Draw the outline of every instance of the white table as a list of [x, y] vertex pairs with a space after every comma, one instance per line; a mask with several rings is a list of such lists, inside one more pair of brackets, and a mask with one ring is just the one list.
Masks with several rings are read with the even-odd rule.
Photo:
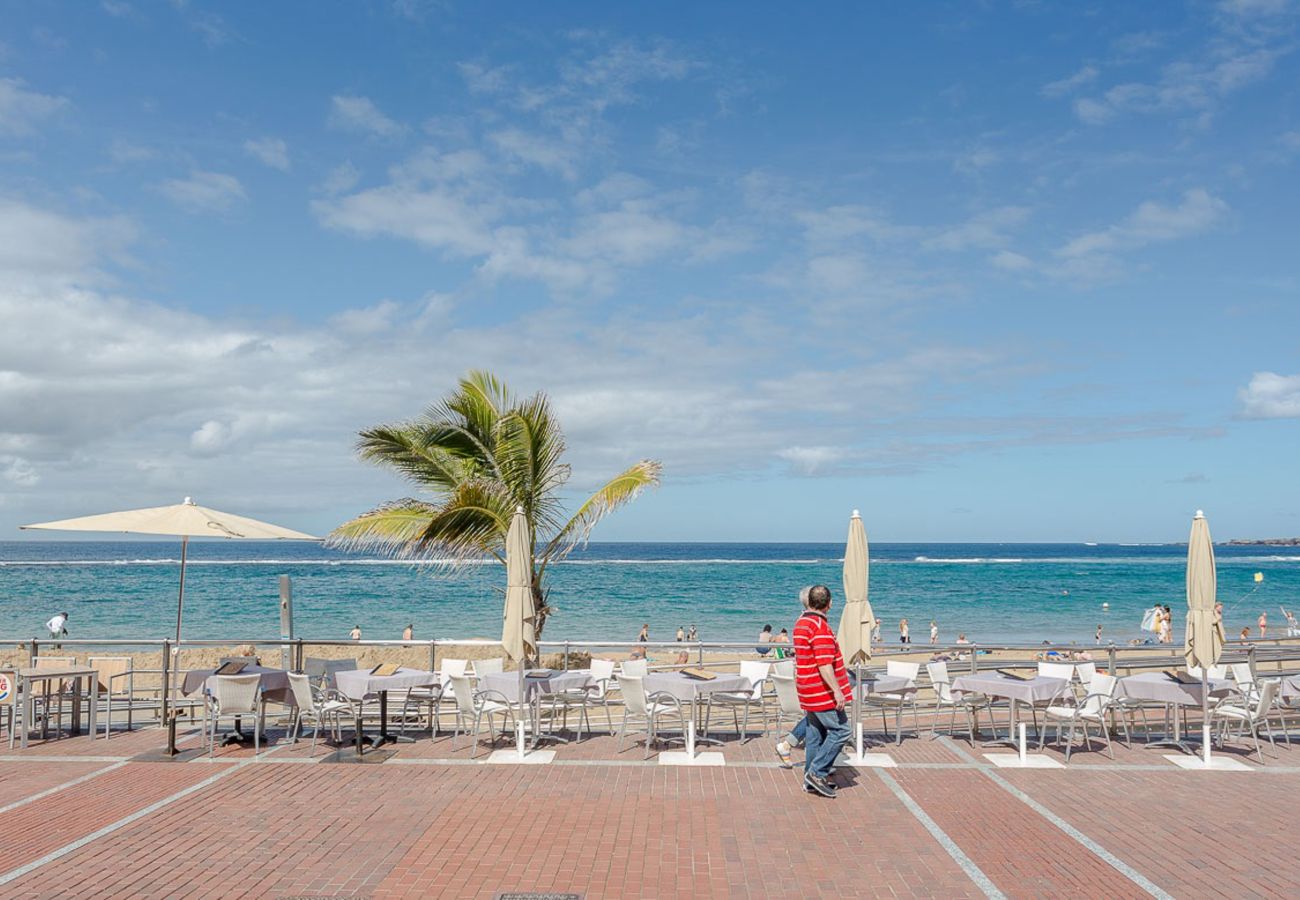
[[1040, 675], [1022, 680], [996, 672], [960, 675], [952, 682], [951, 690], [954, 694], [975, 693], [1008, 700], [1010, 708], [1009, 733], [1007, 739], [997, 739], [995, 731], [994, 740], [987, 742], [983, 746], [1019, 746], [1015, 736], [1018, 719], [1018, 706], [1022, 703], [1031, 705], [1036, 703], [1049, 702], [1069, 691], [1069, 679]]
[[[854, 725], [856, 730], [862, 716], [862, 701], [864, 696], [903, 695], [913, 695], [919, 690], [912, 680], [902, 676], [892, 676], [885, 674], [873, 674], [853, 668], [849, 671], [850, 679], [854, 689], [853, 699], [854, 709]], [[901, 720], [903, 705], [900, 701], [896, 710], [896, 743], [901, 745], [902, 739]]]
[[372, 739], [372, 746], [376, 748], [387, 742], [397, 742], [397, 736], [389, 734], [387, 712], [389, 691], [435, 686], [439, 685], [439, 674], [427, 671], [402, 667], [395, 673], [387, 676], [374, 675], [367, 669], [335, 672], [335, 681], [338, 692], [356, 703], [356, 750], [358, 755], [363, 754], [362, 714], [363, 701], [377, 695], [380, 702], [380, 731], [378, 736]]
[[[1172, 716], [1172, 740], [1166, 732], [1163, 740], [1151, 742], [1150, 747], [1169, 747], [1182, 750], [1189, 754], [1194, 754], [1194, 750], [1182, 740], [1178, 712], [1171, 707], [1202, 707], [1207, 699], [1201, 682], [1185, 683], [1177, 681], [1163, 672], [1145, 672], [1118, 679], [1114, 697], [1163, 704], [1166, 710], [1166, 725]], [[1227, 695], [1233, 687], [1233, 682], [1227, 679], [1209, 678], [1207, 682], [1210, 698], [1219, 698]]]
[[[589, 670], [576, 669], [571, 670], [534, 669], [526, 671], [523, 680], [523, 703], [528, 704], [533, 736], [531, 745], [535, 748], [543, 737], [540, 727], [540, 710], [542, 699], [546, 696], [571, 691], [579, 691], [595, 686], [595, 681]], [[498, 693], [509, 703], [520, 704], [520, 677], [518, 672], [488, 673], [478, 679], [477, 690]], [[544, 736], [548, 739], [566, 743], [569, 739], [553, 733]]]
[[692, 678], [680, 672], [658, 672], [646, 674], [643, 679], [643, 687], [648, 697], [657, 693], [665, 693], [680, 701], [689, 702], [691, 706], [691, 716], [687, 723], [688, 733], [687, 737], [688, 753], [694, 755], [694, 745], [698, 742], [721, 744], [721, 740], [704, 736], [696, 737], [699, 727], [699, 711], [701, 698], [715, 692], [730, 693], [742, 693], [752, 691], [753, 685], [747, 677], [733, 674], [718, 673], [711, 679]]
[[[87, 697], [89, 701], [89, 727], [92, 741], [96, 731], [98, 704], [98, 672], [93, 668], [77, 666], [52, 666], [17, 669], [17, 677], [19, 698], [23, 706], [23, 718], [20, 739], [21, 748], [26, 749], [28, 745], [30, 727], [34, 717], [34, 695], [33, 686], [38, 683], [47, 684], [51, 681], [70, 681], [72, 686], [71, 730], [74, 735], [80, 730], [82, 697]], [[43, 721], [43, 739], [48, 733], [48, 708]], [[10, 747], [14, 742], [14, 727], [10, 728]], [[82, 693], [81, 683], [84, 679], [87, 689]]]

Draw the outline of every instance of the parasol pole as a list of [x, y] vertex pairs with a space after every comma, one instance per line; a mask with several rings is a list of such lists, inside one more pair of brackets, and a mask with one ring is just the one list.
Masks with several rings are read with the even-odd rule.
[[181, 639], [183, 605], [185, 582], [188, 536], [183, 536], [182, 541], [182, 549], [180, 565], [180, 573], [177, 612], [176, 633], [176, 641], [178, 650]]

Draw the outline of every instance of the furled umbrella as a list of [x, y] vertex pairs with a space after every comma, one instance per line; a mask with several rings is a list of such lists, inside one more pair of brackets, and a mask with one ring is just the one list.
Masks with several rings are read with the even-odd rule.
[[1202, 511], [1198, 510], [1193, 520], [1189, 541], [1186, 575], [1186, 588], [1188, 607], [1185, 643], [1185, 658], [1188, 666], [1199, 666], [1202, 678], [1203, 750], [1205, 766], [1209, 767], [1211, 750], [1208, 704], [1209, 700], [1208, 670], [1219, 662], [1225, 637], [1222, 624], [1215, 611], [1217, 583], [1214, 553], [1207, 520]]
[[266, 540], [320, 540], [311, 535], [253, 519], [200, 506], [187, 496], [183, 503], [169, 506], [131, 510], [21, 526], [25, 530], [41, 530], [111, 532], [172, 536], [181, 538], [181, 551], [176, 626], [176, 643], [181, 642], [188, 540], [193, 537]]
[[[869, 570], [867, 537], [859, 511], [854, 509], [850, 522], [843, 568], [844, 605], [837, 636], [847, 667], [857, 667], [871, 658], [870, 640], [874, 624], [874, 614], [868, 599]], [[862, 756], [862, 727], [860, 719], [861, 678], [853, 696], [853, 717], [857, 758]]]
[[[519, 675], [518, 696], [521, 707], [525, 699], [525, 679], [526, 660], [537, 655], [536, 630], [536, 608], [533, 593], [533, 580], [532, 575], [533, 549], [528, 522], [522, 507], [517, 507], [510, 524], [506, 539], [506, 556], [507, 586], [503, 618], [502, 644], [506, 654], [517, 663]], [[517, 751], [522, 758], [524, 752], [522, 723], [516, 722]]]

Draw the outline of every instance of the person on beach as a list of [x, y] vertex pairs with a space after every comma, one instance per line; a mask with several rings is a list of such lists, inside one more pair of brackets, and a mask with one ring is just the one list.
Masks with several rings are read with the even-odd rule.
[[677, 653], [674, 663], [676, 665], [682, 666], [689, 665], [689, 652], [683, 649]]
[[1257, 627], [1258, 627], [1261, 639], [1266, 638], [1267, 624], [1267, 613], [1262, 611], [1257, 621]]
[[836, 797], [836, 789], [829, 779], [837, 757], [850, 736], [846, 707], [852, 696], [844, 660], [828, 617], [832, 604], [831, 591], [824, 585], [814, 585], [809, 592], [808, 608], [795, 624], [793, 645], [796, 659], [796, 687], [801, 707], [806, 713], [804, 790], [830, 799]]
[[694, 642], [698, 641], [698, 637], [697, 630], [695, 624], [692, 624], [688, 630], [687, 641]]
[[683, 642], [685, 639], [685, 631], [684, 626], [679, 626], [676, 633], [676, 642]]
[[403, 631], [402, 636], [402, 640], [407, 641], [413, 640], [413, 623], [410, 623]]
[[871, 642], [878, 644], [882, 641], [881, 640], [882, 623], [881, 619], [877, 618], [873, 622], [871, 634]]
[[648, 642], [649, 628], [648, 622], [642, 625], [637, 641], [642, 642]]
[[760, 656], [765, 656], [772, 651], [770, 647], [764, 645], [770, 644], [772, 640], [772, 628], [771, 624], [765, 624], [760, 632], [758, 639], [759, 645], [755, 649]]
[[965, 633], [959, 633], [956, 643], [962, 645], [969, 644], [968, 640]]
[[359, 625], [354, 625], [354, 627], [349, 634], [350, 640], [357, 641], [361, 640], [362, 635], [362, 631]]
[[1244, 642], [1249, 640], [1250, 634], [1250, 630], [1248, 625], [1242, 628], [1238, 639]]
[[[49, 633], [51, 640], [58, 641], [59, 638], [68, 634], [66, 625], [69, 615], [66, 611], [57, 613], [46, 623], [46, 627]], [[56, 649], [61, 646], [56, 643]]]
[[1286, 619], [1287, 625], [1287, 636], [1290, 637], [1300, 636], [1300, 623], [1297, 623], [1297, 619], [1294, 613], [1281, 606], [1279, 608]]
[[932, 620], [930, 624], [930, 644], [934, 645], [938, 643], [938, 628], [936, 620]]
[[900, 639], [900, 644], [908, 644], [910, 643], [908, 619], [900, 619], [899, 627]]
[[1095, 644], [1100, 645], [1102, 640], [1103, 624], [1097, 624], [1095, 632]]

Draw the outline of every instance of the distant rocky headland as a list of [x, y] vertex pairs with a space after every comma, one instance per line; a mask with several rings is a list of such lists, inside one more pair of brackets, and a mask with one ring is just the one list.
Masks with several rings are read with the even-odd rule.
[[1293, 547], [1300, 547], [1300, 537], [1294, 537], [1292, 538], [1250, 539], [1232, 539], [1225, 543], [1230, 546], [1250, 546], [1255, 545], [1270, 546]]

